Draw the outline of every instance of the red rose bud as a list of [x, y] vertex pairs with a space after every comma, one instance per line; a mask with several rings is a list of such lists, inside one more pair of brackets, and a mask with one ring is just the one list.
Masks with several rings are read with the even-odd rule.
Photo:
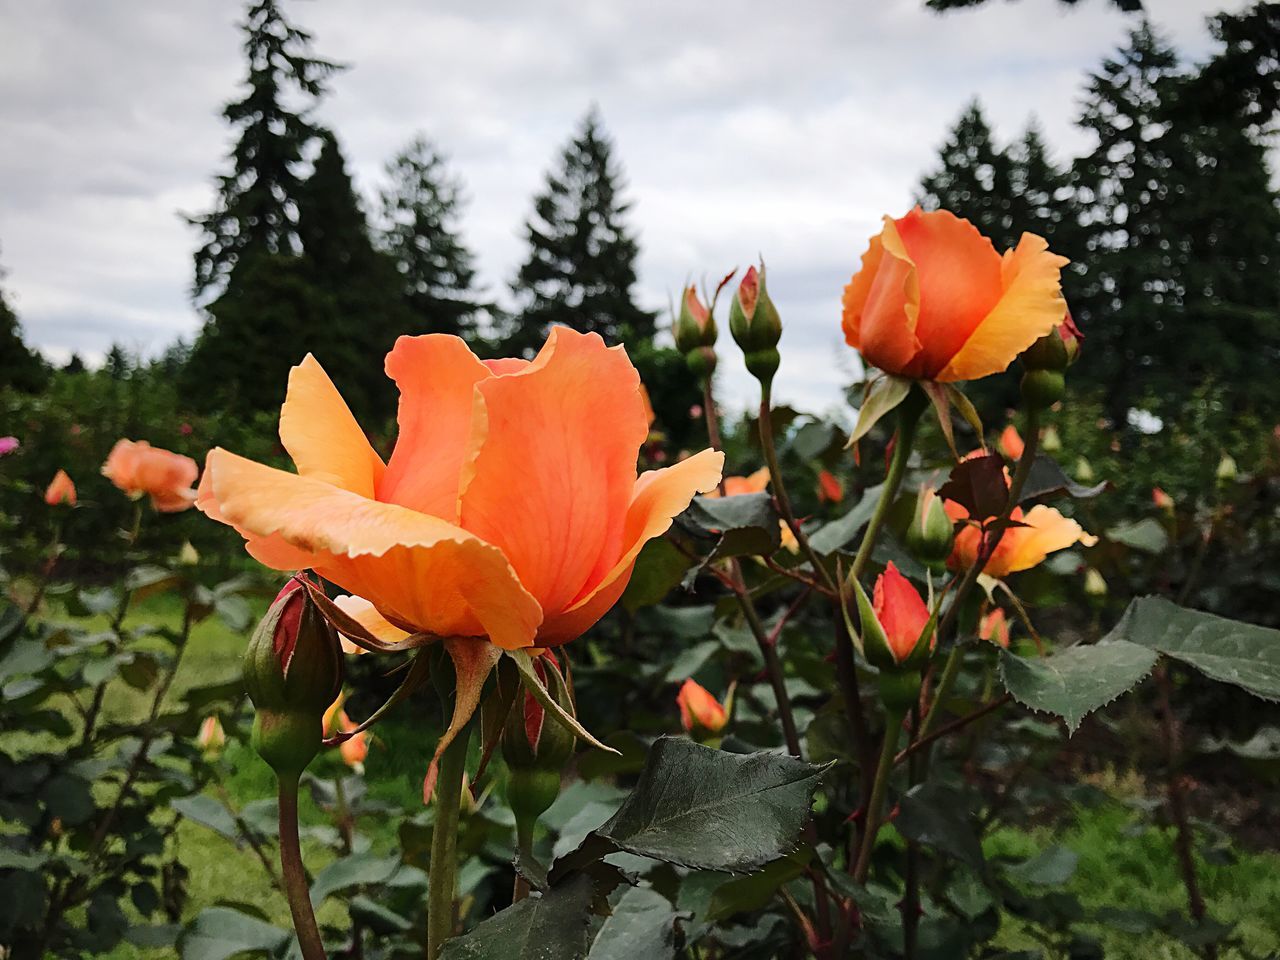
[[781, 335], [781, 318], [767, 292], [764, 263], [758, 271], [752, 266], [746, 273], [731, 303], [730, 310], [730, 330], [735, 341], [743, 351], [748, 371], [765, 386], [770, 384], [780, 362], [777, 346]]
[[710, 736], [717, 736], [724, 728], [728, 721], [728, 711], [709, 691], [690, 678], [685, 680], [676, 698], [677, 705], [680, 711], [682, 725], [685, 731], [700, 739]]
[[922, 486], [919, 493], [912, 518], [904, 538], [907, 549], [914, 557], [932, 569], [941, 570], [951, 552], [954, 540], [954, 526], [944, 507], [942, 499], [932, 487]]
[[896, 668], [914, 668], [921, 664], [933, 646], [935, 621], [916, 589], [898, 570], [891, 561], [874, 585], [874, 600], [869, 599], [859, 583], [853, 580], [859, 610], [863, 651], [868, 661], [886, 673], [902, 672]]
[[337, 633], [322, 615], [299, 580], [293, 579], [283, 588], [256, 629], [246, 651], [243, 671], [246, 690], [257, 711], [252, 732], [252, 744], [279, 776], [298, 776], [320, 749], [325, 711], [338, 697], [342, 682], [342, 656]]
[[[530, 836], [537, 820], [555, 800], [560, 792], [562, 768], [572, 755], [575, 737], [558, 722], [546, 716], [545, 708], [526, 690], [520, 689], [501, 736], [502, 753], [511, 773], [507, 788], [507, 799], [523, 835]], [[553, 656], [547, 654], [535, 659], [534, 667], [552, 698], [570, 714], [574, 708], [568, 686]]]
[[1020, 355], [1024, 368], [1028, 370], [1047, 370], [1062, 372], [1075, 361], [1079, 354], [1083, 337], [1068, 311], [1062, 322], [1050, 332], [1036, 341]]
[[833, 504], [840, 503], [844, 497], [844, 488], [840, 479], [826, 469], [819, 471], [818, 484], [818, 494], [820, 501]]

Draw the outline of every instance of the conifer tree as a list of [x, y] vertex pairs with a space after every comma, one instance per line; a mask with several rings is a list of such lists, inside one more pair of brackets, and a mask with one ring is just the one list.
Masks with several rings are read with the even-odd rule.
[[1047, 239], [1052, 250], [1075, 260], [1079, 243], [1077, 220], [1072, 179], [1069, 170], [1059, 167], [1050, 156], [1038, 124], [1032, 119], [1021, 140], [1008, 150], [1011, 161], [1012, 225], [1014, 234], [1019, 237], [1026, 231]]
[[[24, 392], [36, 393], [43, 389], [48, 379], [48, 367], [42, 357], [25, 343], [17, 315], [9, 305], [4, 291], [0, 288], [0, 389], [11, 388]], [[4, 279], [4, 271], [0, 269], [0, 280]]]
[[613, 158], [613, 145], [594, 106], [585, 117], [579, 131], [562, 153], [557, 168], [548, 174], [544, 188], [534, 199], [534, 212], [524, 227], [530, 250], [512, 288], [521, 306], [516, 326], [507, 339], [508, 347], [529, 352], [541, 342], [550, 324], [561, 323], [583, 332], [598, 332], [611, 344], [630, 339], [650, 340], [655, 330], [655, 315], [640, 308], [632, 298], [639, 245], [624, 220], [631, 205], [622, 198], [622, 172]]
[[940, 167], [922, 180], [919, 202], [928, 209], [945, 209], [972, 222], [1001, 251], [1015, 243], [1020, 231], [1015, 233], [1014, 208], [1013, 164], [1008, 154], [996, 145], [979, 103], [975, 99], [964, 111], [952, 129], [940, 153]]
[[380, 246], [393, 258], [401, 280], [404, 297], [415, 318], [412, 333], [447, 333], [476, 338], [478, 321], [486, 309], [475, 288], [476, 276], [473, 254], [461, 237], [458, 224], [464, 201], [461, 182], [449, 173], [444, 156], [424, 136], [416, 136], [385, 166], [389, 183], [381, 192]]
[[244, 96], [226, 105], [221, 115], [240, 133], [230, 156], [231, 170], [218, 178], [219, 191], [213, 210], [190, 220], [204, 232], [204, 243], [195, 255], [194, 291], [199, 296], [223, 284], [237, 261], [246, 256], [299, 253], [296, 229], [296, 201], [302, 178], [304, 152], [319, 131], [306, 118], [306, 111], [295, 110], [286, 102], [302, 97], [305, 102], [313, 102], [325, 93], [324, 81], [340, 67], [310, 54], [311, 36], [286, 20], [277, 0], [252, 0], [241, 28], [245, 35], [244, 49], [248, 70]]

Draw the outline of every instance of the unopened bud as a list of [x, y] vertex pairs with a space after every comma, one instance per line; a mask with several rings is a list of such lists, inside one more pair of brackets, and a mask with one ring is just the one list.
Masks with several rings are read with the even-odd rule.
[[178, 564], [184, 566], [195, 566], [199, 564], [200, 558], [199, 553], [190, 541], [185, 541], [176, 559]]
[[684, 681], [676, 699], [680, 714], [682, 727], [696, 739], [701, 740], [717, 738], [728, 722], [728, 713], [725, 707], [707, 690], [690, 677]]
[[1101, 574], [1096, 568], [1091, 567], [1086, 570], [1083, 587], [1084, 593], [1091, 597], [1102, 597], [1106, 595], [1108, 591], [1107, 583]]
[[954, 540], [954, 525], [944, 508], [942, 500], [932, 487], [922, 486], [917, 499], [913, 515], [905, 536], [905, 544], [910, 553], [919, 561], [936, 570], [943, 568], [951, 552]]
[[1030, 406], [1042, 409], [1047, 409], [1062, 399], [1065, 392], [1065, 378], [1061, 370], [1038, 368], [1026, 369], [1021, 382], [1021, 393], [1024, 400]]
[[763, 262], [758, 272], [755, 267], [749, 268], [732, 300], [730, 308], [730, 327], [732, 336], [743, 352], [748, 371], [766, 387], [770, 384], [781, 362], [777, 348], [781, 333], [781, 319], [767, 292]]
[[1084, 456], [1078, 457], [1073, 471], [1076, 479], [1084, 484], [1093, 481], [1095, 475], [1090, 463]]
[[673, 331], [674, 338], [678, 349], [685, 354], [702, 347], [714, 347], [718, 336], [718, 332], [715, 320], [710, 310], [700, 299], [695, 288], [690, 285], [683, 293], [680, 310]]
[[1236, 480], [1238, 473], [1237, 463], [1229, 453], [1223, 453], [1215, 473], [1216, 479], [1221, 482], [1228, 483]]
[[1079, 354], [1082, 336], [1068, 311], [1063, 321], [1049, 333], [1039, 339], [1022, 353], [1021, 358], [1024, 368], [1028, 370], [1047, 370], [1061, 373], [1076, 360]]
[[[545, 708], [527, 691], [519, 689], [516, 703], [508, 716], [501, 740], [502, 754], [510, 770], [507, 792], [508, 802], [524, 835], [531, 835], [534, 824], [556, 799], [561, 788], [561, 770], [572, 754], [575, 737], [559, 723], [547, 716]], [[572, 700], [566, 683], [555, 662], [546, 656], [535, 659], [533, 666], [553, 699], [569, 713], [573, 710]]]
[[1054, 453], [1059, 452], [1062, 448], [1061, 440], [1055, 426], [1049, 425], [1043, 432], [1040, 443], [1041, 449], [1046, 453]]
[[342, 656], [337, 633], [310, 598], [300, 581], [293, 579], [283, 588], [254, 632], [244, 658], [244, 685], [257, 711], [251, 739], [255, 748], [280, 776], [299, 776], [320, 748], [325, 710], [339, 697], [342, 681]]

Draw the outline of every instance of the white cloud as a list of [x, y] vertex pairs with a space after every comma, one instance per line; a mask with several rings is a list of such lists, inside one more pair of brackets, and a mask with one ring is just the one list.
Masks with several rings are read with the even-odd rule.
[[[816, 409], [836, 402], [854, 364], [837, 331], [839, 294], [882, 213], [904, 211], [921, 172], [965, 101], [980, 96], [1001, 137], [1015, 137], [1033, 112], [1064, 157], [1083, 143], [1071, 124], [1083, 74], [1119, 42], [1129, 21], [1103, 0], [1089, 0], [1068, 11], [1051, 0], [999, 2], [942, 17], [925, 12], [922, 0], [709, 4], [672, 0], [602, 4], [383, 0], [375, 4], [329, 0], [286, 7], [315, 37], [319, 54], [352, 66], [336, 78], [318, 116], [337, 130], [360, 184], [371, 192], [386, 159], [417, 130], [425, 130], [449, 152], [473, 199], [465, 224], [486, 284], [501, 292], [522, 258], [520, 227], [542, 175], [590, 102], [599, 103], [625, 166], [642, 246], [640, 297], [657, 310], [688, 276], [714, 276], [763, 252], [786, 326], [778, 394]], [[207, 208], [230, 138], [217, 113], [241, 80], [238, 8], [225, 0], [97, 4], [0, 2], [0, 239], [10, 292], [32, 340], [54, 355], [101, 354], [113, 339], [154, 352], [199, 323], [187, 297], [196, 236], [177, 214]], [[1150, 13], [1181, 49], [1195, 57], [1208, 46], [1201, 23], [1213, 6], [1163, 0]], [[738, 404], [750, 402], [752, 384], [728, 345], [721, 389]]]

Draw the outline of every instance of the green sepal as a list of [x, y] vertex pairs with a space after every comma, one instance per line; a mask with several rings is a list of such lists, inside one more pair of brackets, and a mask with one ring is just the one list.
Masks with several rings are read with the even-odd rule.
[[850, 449], [874, 427], [879, 420], [902, 404], [911, 392], [913, 381], [903, 377], [886, 374], [868, 384], [855, 426], [846, 445]]
[[878, 677], [878, 684], [881, 700], [891, 724], [901, 723], [900, 718], [918, 704], [922, 680], [919, 670], [895, 666], [881, 671]]
[[856, 579], [850, 578], [853, 586], [858, 607], [861, 631], [854, 636], [860, 636], [863, 655], [871, 664], [883, 670], [896, 668], [898, 664], [888, 643], [887, 636], [875, 612], [872, 602], [861, 585]]

